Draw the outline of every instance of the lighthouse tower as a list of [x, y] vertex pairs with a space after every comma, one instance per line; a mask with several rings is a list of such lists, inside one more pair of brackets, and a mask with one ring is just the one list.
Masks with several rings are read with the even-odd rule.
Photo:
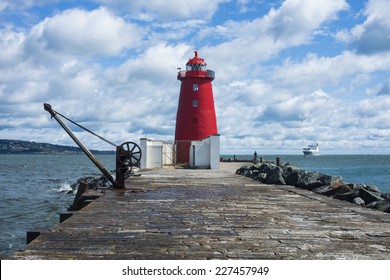
[[181, 81], [181, 85], [177, 115], [175, 135], [176, 151], [176, 159], [178, 163], [189, 163], [189, 151], [192, 140], [200, 140], [208, 137], [214, 134], [218, 134], [212, 87], [212, 81], [215, 76], [214, 71], [205, 69], [207, 65], [203, 58], [198, 57], [198, 52], [195, 50], [195, 56], [187, 62], [185, 71], [179, 71], [177, 79]]

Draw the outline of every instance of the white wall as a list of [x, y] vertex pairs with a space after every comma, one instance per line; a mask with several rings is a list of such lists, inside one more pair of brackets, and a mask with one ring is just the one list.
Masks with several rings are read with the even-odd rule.
[[218, 134], [214, 135], [211, 135], [210, 138], [210, 168], [213, 169], [220, 169], [220, 135]]
[[140, 145], [142, 156], [141, 154], [140, 167], [141, 169], [145, 169], [147, 165], [147, 139], [145, 138], [141, 138], [140, 141]]
[[208, 138], [198, 141], [191, 141], [190, 156], [190, 164], [192, 167], [205, 168], [210, 168], [210, 139], [208, 136]]
[[165, 165], [170, 165], [174, 164], [174, 160], [173, 143], [168, 143], [163, 141], [157, 140], [152, 140], [145, 138], [140, 138], [140, 146], [142, 154], [140, 165], [141, 168], [146, 169], [161, 168]]
[[191, 167], [201, 168], [220, 169], [220, 135], [216, 134], [202, 140], [196, 141], [191, 141], [190, 156], [190, 163]]
[[[220, 134], [215, 134], [202, 140], [196, 141], [191, 141], [191, 145], [189, 150], [190, 156], [190, 161], [189, 163], [191, 167], [210, 169], [220, 169]], [[140, 146], [142, 154], [140, 165], [141, 169], [161, 168], [165, 165], [171, 165], [175, 164], [174, 144], [162, 141], [142, 138], [140, 140]]]

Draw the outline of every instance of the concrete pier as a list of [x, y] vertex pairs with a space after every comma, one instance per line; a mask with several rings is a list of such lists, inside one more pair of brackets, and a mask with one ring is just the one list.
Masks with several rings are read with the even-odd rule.
[[390, 260], [390, 214], [372, 210], [289, 186], [265, 185], [247, 178], [235, 175], [233, 171], [238, 167], [237, 163], [223, 163], [220, 171], [210, 170], [168, 169], [142, 171], [140, 177], [133, 177], [126, 182], [126, 188], [122, 190], [108, 190], [95, 200], [57, 226], [44, 232], [22, 250], [12, 255], [10, 259], [225, 259], [385, 259]]

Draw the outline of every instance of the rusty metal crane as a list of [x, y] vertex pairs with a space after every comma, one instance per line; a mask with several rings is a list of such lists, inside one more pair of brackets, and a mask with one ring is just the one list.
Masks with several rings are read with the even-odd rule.
[[[114, 188], [125, 188], [125, 180], [126, 174], [130, 173], [133, 167], [138, 166], [140, 162], [142, 154], [140, 147], [135, 143], [130, 141], [122, 143], [121, 145], [117, 145], [107, 140], [93, 132], [70, 119], [61, 114], [53, 109], [50, 104], [44, 102], [44, 109], [50, 113], [52, 118], [55, 118], [60, 125], [95, 165], [112, 184]], [[60, 116], [64, 118], [74, 124], [116, 148], [116, 178], [114, 179], [113, 177], [91, 152], [91, 151], [82, 144], [73, 133], [69, 128], [59, 117]]]

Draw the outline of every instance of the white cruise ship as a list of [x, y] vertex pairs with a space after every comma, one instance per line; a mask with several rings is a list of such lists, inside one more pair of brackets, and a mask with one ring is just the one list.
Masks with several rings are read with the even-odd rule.
[[303, 153], [305, 156], [308, 155], [315, 155], [315, 156], [319, 155], [319, 148], [318, 144], [319, 143], [315, 144], [308, 145], [308, 147], [303, 148]]

